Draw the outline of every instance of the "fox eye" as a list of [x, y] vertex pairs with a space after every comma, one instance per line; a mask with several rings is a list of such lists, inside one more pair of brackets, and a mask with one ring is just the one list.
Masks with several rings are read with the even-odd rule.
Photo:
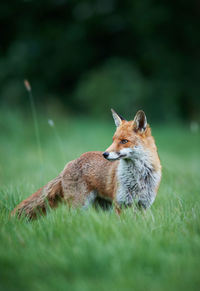
[[123, 139], [119, 142], [122, 144], [128, 143], [128, 140], [124, 139]]

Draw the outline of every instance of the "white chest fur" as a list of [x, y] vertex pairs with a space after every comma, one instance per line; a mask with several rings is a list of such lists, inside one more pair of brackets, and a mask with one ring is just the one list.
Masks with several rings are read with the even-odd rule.
[[120, 160], [117, 173], [119, 186], [118, 184], [117, 197], [116, 197], [118, 205], [123, 205], [130, 206], [134, 203], [138, 204], [145, 208], [150, 207], [154, 200], [156, 195], [156, 188], [160, 181], [161, 176], [161, 172], [156, 172], [153, 167], [151, 161], [149, 154], [139, 147], [135, 149], [131, 159], [122, 159]]

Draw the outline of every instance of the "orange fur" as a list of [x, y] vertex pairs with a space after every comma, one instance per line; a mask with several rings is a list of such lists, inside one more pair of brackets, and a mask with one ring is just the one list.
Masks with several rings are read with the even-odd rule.
[[[50, 207], [56, 207], [59, 201], [60, 201], [76, 207], [84, 206], [89, 199], [100, 197], [114, 202], [118, 214], [121, 210], [121, 205], [118, 204], [117, 197], [120, 186], [119, 172], [120, 160], [117, 160], [112, 162], [104, 158], [101, 152], [88, 152], [83, 154], [77, 159], [68, 163], [62, 172], [58, 176], [18, 205], [12, 212], [13, 215], [17, 214], [19, 217], [22, 213], [31, 218], [35, 218], [38, 210], [41, 210], [44, 214], [46, 211], [46, 201], [48, 201]], [[149, 152], [153, 171], [161, 173], [161, 167], [154, 139], [151, 134], [151, 130], [148, 124], [144, 131], [138, 130], [136, 121], [130, 121], [120, 120], [120, 117], [115, 113], [118, 119], [116, 123], [120, 123], [114, 135], [112, 145], [107, 150], [108, 153], [115, 152], [117, 153], [124, 149], [134, 149], [138, 141], [142, 147]], [[155, 188], [156, 193], [158, 191], [159, 183]], [[120, 141], [126, 140], [128, 141], [124, 144]]]

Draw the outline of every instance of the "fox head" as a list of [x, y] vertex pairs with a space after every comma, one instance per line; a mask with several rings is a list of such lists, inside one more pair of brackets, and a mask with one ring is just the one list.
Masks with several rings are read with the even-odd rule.
[[112, 109], [111, 110], [114, 121], [117, 128], [115, 133], [113, 137], [113, 142], [107, 149], [103, 154], [104, 158], [110, 161], [113, 161], [121, 159], [133, 159], [139, 155], [142, 155], [145, 151], [150, 150], [156, 150], [155, 142], [151, 134], [151, 129], [147, 123], [147, 119], [144, 111], [140, 110], [136, 113], [134, 120], [128, 121], [123, 118], [119, 115]]

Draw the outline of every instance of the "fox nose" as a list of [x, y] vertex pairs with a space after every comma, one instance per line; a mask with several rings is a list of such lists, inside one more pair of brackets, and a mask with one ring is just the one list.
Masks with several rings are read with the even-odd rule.
[[104, 152], [103, 154], [104, 158], [106, 158], [107, 159], [109, 155], [109, 153], [108, 152]]

